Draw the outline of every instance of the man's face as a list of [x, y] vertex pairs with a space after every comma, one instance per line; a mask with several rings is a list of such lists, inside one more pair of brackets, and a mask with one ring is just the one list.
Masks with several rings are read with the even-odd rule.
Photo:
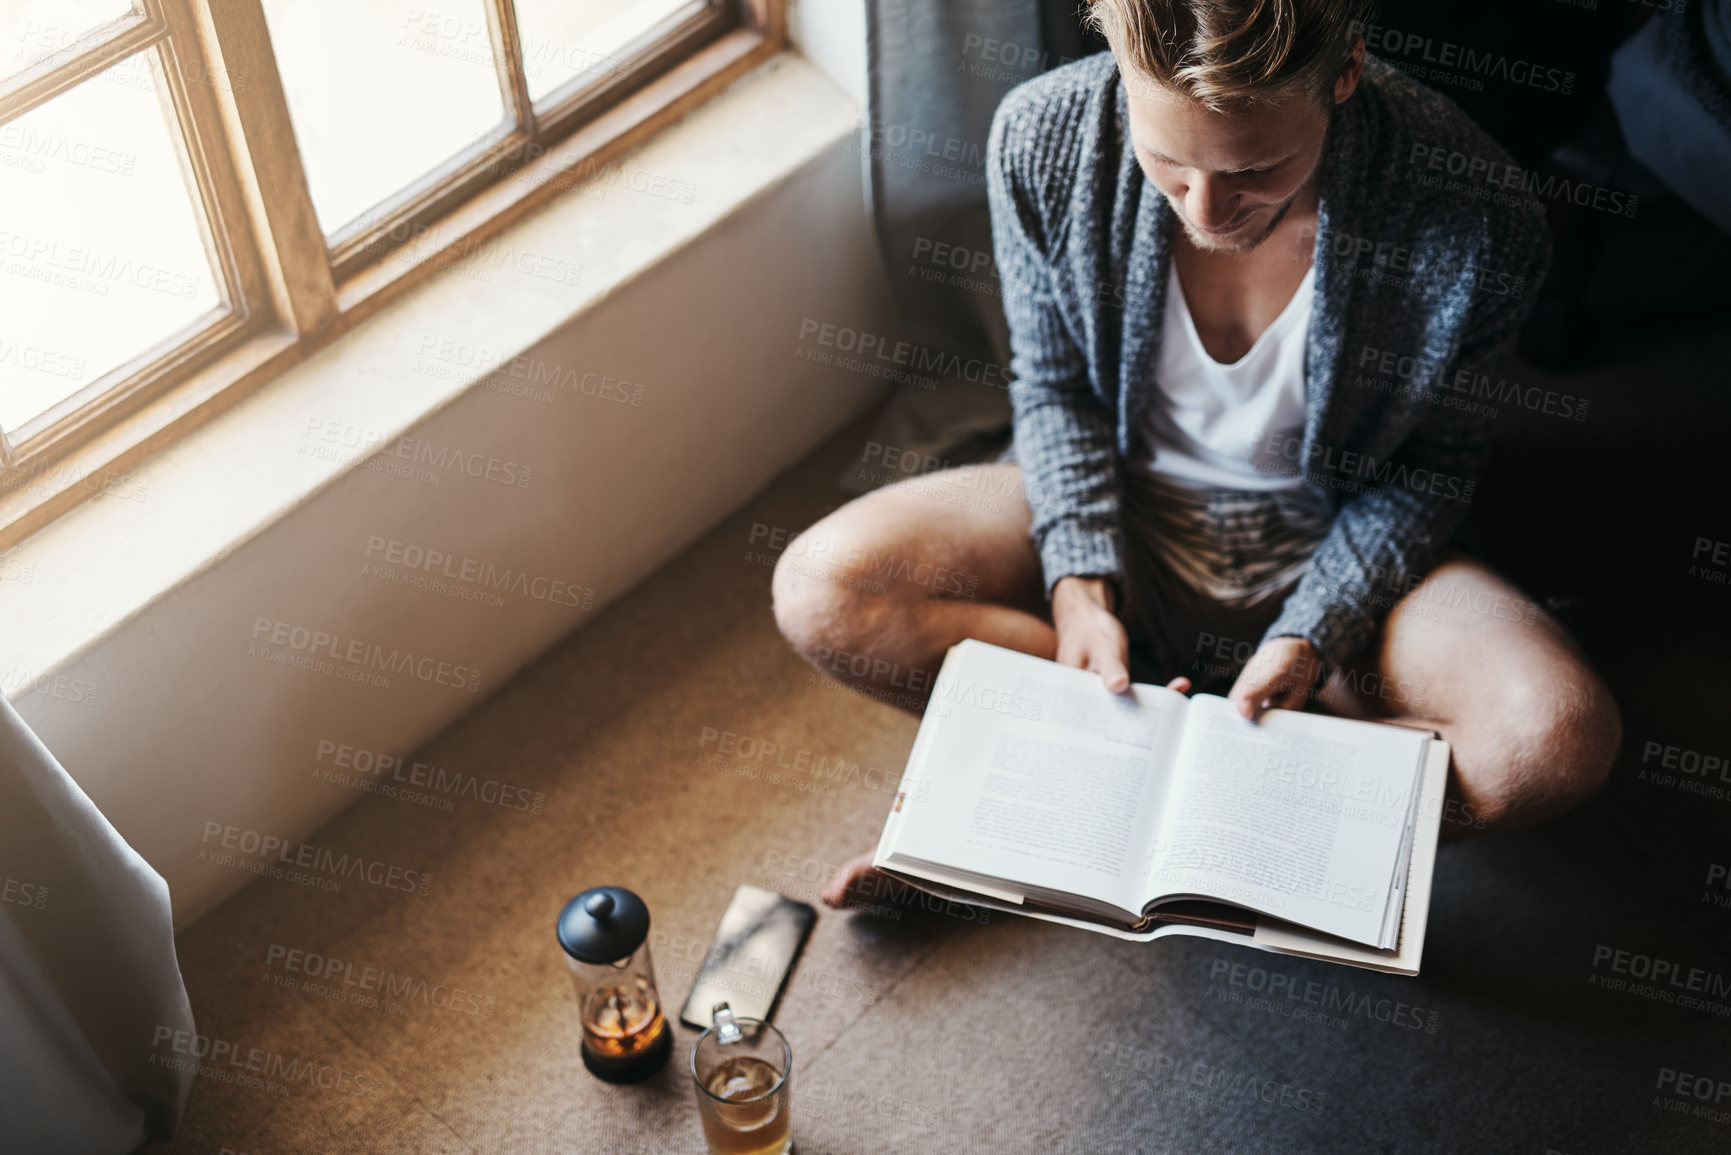
[[1216, 112], [1161, 84], [1126, 73], [1127, 103], [1131, 134], [1139, 162], [1147, 177], [1167, 197], [1193, 244], [1199, 249], [1242, 252], [1255, 248], [1273, 232], [1320, 163], [1328, 121], [1325, 105], [1311, 93], [1295, 92], [1283, 99], [1228, 112]]

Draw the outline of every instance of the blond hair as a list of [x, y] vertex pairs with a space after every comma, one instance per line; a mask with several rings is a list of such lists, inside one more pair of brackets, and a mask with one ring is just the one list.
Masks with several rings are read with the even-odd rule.
[[1307, 88], [1320, 96], [1327, 93], [1358, 36], [1362, 35], [1373, 0], [1087, 0], [1089, 21], [1106, 37], [1123, 71], [1132, 71], [1218, 112], [1284, 96]]

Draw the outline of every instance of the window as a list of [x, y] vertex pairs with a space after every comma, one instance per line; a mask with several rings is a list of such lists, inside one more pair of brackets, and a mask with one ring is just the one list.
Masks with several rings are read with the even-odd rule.
[[377, 0], [7, 0], [0, 8], [0, 372], [0, 549], [8, 546], [358, 321], [422, 275], [465, 252], [781, 47], [781, 0]]

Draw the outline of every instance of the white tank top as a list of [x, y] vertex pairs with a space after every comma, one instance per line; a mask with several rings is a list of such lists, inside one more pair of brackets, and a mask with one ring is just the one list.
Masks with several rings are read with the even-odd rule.
[[1139, 464], [1149, 472], [1187, 486], [1272, 491], [1302, 485], [1297, 459], [1280, 451], [1302, 437], [1305, 417], [1305, 356], [1314, 289], [1314, 266], [1307, 274], [1284, 309], [1240, 360], [1226, 365], [1214, 360], [1204, 348], [1183, 293], [1174, 261], [1169, 272], [1160, 350], [1155, 375], [1159, 396], [1149, 408], [1143, 431], [1146, 453]]

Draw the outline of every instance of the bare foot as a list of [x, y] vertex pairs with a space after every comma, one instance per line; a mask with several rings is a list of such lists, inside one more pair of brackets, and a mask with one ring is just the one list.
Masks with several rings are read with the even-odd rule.
[[820, 895], [821, 901], [834, 908], [843, 909], [870, 905], [883, 891], [883, 885], [889, 877], [872, 867], [873, 854], [865, 853], [851, 860], [839, 868]]

